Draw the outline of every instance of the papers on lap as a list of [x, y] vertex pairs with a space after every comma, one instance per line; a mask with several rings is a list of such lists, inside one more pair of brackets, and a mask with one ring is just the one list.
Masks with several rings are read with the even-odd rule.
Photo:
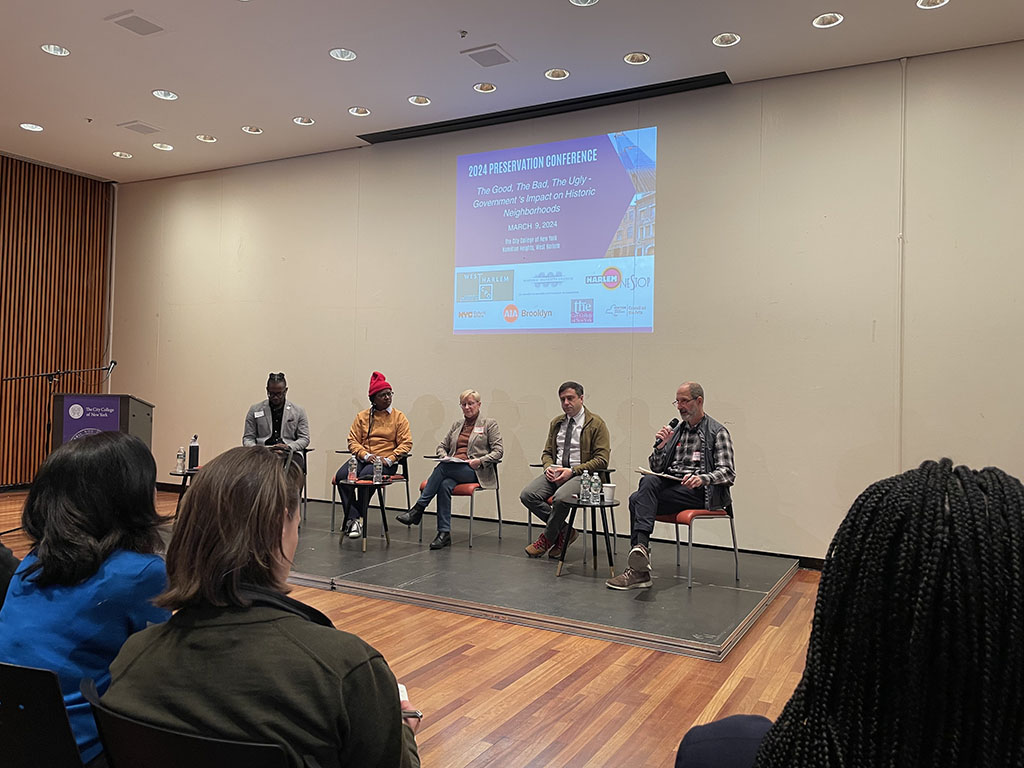
[[652, 471], [641, 467], [636, 467], [635, 472], [642, 475], [651, 475], [678, 482], [682, 482], [685, 477], [681, 477]]

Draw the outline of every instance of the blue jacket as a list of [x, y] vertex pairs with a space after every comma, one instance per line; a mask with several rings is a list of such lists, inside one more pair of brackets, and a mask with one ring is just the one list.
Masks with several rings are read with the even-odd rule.
[[102, 751], [91, 710], [78, 689], [82, 678], [93, 678], [100, 692], [105, 691], [110, 681], [109, 665], [129, 636], [150, 624], [165, 622], [171, 613], [153, 606], [151, 600], [166, 587], [165, 561], [158, 556], [117, 550], [102, 563], [97, 573], [83, 583], [73, 586], [50, 585], [40, 588], [23, 574], [37, 559], [33, 553], [26, 556], [13, 577], [0, 613], [0, 661], [25, 666], [53, 670], [58, 675], [73, 732], [84, 762], [89, 762]]

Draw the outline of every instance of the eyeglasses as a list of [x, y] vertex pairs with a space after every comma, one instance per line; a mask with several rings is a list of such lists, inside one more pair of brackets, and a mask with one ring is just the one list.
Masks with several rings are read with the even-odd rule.
[[671, 402], [675, 405], [684, 405], [695, 400], [697, 398], [688, 398], [680, 399], [676, 398]]
[[394, 390], [383, 390], [385, 391], [378, 392], [374, 394], [374, 397], [392, 398], [394, 394]]

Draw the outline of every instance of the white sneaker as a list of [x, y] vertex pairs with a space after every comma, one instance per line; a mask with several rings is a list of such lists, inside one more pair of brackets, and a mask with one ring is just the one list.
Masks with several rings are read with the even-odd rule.
[[362, 536], [362, 525], [360, 520], [357, 519], [352, 521], [352, 525], [350, 530], [348, 534], [349, 538], [357, 539]]

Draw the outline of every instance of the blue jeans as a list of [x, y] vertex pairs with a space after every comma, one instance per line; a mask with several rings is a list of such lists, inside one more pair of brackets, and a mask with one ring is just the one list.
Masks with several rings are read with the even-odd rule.
[[467, 464], [461, 463], [448, 463], [440, 462], [434, 469], [426, 482], [422, 492], [416, 503], [420, 508], [425, 508], [433, 498], [437, 496], [437, 532], [451, 532], [451, 494], [455, 486], [459, 484], [477, 482], [476, 472]]
[[[344, 514], [346, 520], [360, 519], [363, 510], [367, 509], [372, 497], [373, 487], [358, 487], [358, 506], [356, 496], [356, 490], [351, 486], [338, 484], [338, 489]], [[365, 462], [357, 457], [357, 475], [359, 479], [373, 479], [373, 462]], [[392, 475], [397, 473], [401, 468], [397, 463], [391, 466], [383, 464], [383, 476]], [[335, 475], [338, 481], [348, 479], [348, 463], [341, 466]]]

